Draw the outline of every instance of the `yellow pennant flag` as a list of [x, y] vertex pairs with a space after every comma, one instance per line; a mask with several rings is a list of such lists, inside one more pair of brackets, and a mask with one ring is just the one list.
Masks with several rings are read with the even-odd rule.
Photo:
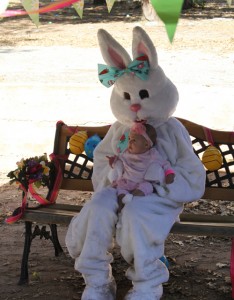
[[109, 14], [115, 2], [115, 0], [106, 0], [107, 7], [108, 9]]
[[76, 11], [81, 19], [82, 19], [83, 15], [84, 4], [84, 0], [79, 0], [79, 1], [73, 4], [73, 7]]
[[10, 0], [0, 0], [0, 14], [4, 13], [8, 5], [9, 1]]
[[[24, 8], [27, 12], [37, 10], [39, 9], [39, 0], [21, 0], [21, 2]], [[34, 14], [29, 14], [29, 16], [33, 22], [38, 28], [39, 24], [39, 13], [32, 13]]]

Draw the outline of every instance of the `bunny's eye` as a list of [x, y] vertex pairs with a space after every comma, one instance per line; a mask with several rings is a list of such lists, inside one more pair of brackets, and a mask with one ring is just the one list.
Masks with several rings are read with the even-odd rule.
[[139, 95], [141, 99], [148, 98], [149, 98], [149, 94], [147, 90], [140, 90], [139, 93]]
[[130, 94], [126, 92], [124, 92], [124, 99], [127, 100], [131, 100]]

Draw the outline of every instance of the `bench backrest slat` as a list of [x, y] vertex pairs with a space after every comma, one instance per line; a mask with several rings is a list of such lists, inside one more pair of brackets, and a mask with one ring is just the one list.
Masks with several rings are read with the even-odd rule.
[[[75, 155], [70, 152], [69, 145], [69, 139], [76, 131], [86, 130], [89, 137], [97, 133], [102, 138], [105, 136], [110, 127], [109, 125], [101, 126], [68, 126], [62, 123], [58, 123], [55, 136], [54, 149], [54, 153], [58, 155], [68, 155], [67, 161], [59, 161], [63, 172], [63, 178], [61, 186], [61, 189], [69, 190], [92, 191], [93, 188], [91, 180], [93, 161], [84, 154], [79, 155]], [[203, 199], [229, 200], [229, 201], [233, 200], [234, 178], [234, 136], [233, 132], [210, 130], [216, 147], [220, 150], [224, 160], [223, 165], [219, 171], [207, 171], [206, 190]], [[190, 134], [194, 149], [194, 151], [198, 156], [201, 159], [203, 153], [209, 144], [204, 131], [204, 127], [190, 121], [179, 118], [178, 119], [186, 128]]]

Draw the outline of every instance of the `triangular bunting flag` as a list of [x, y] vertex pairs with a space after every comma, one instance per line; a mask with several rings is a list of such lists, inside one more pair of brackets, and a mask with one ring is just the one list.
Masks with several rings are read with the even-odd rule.
[[227, 0], [227, 1], [229, 8], [232, 4], [232, 0]]
[[[39, 9], [39, 0], [21, 0], [21, 2], [24, 8], [27, 12], [34, 11]], [[29, 14], [29, 16], [33, 22], [38, 28], [39, 24], [39, 13], [31, 13], [33, 14]]]
[[79, 2], [73, 4], [73, 7], [76, 11], [81, 19], [82, 19], [83, 15], [84, 4], [84, 0], [82, 0], [78, 1]]
[[184, 0], [151, 0], [151, 2], [158, 16], [163, 22], [165, 25], [168, 36], [171, 43], [172, 43], [176, 29], [178, 21], [181, 12], [183, 1]]
[[115, 0], [106, 0], [107, 7], [108, 9], [109, 14], [115, 2]]
[[10, 0], [1, 0], [0, 3], [0, 14], [4, 13], [8, 5], [9, 1]]

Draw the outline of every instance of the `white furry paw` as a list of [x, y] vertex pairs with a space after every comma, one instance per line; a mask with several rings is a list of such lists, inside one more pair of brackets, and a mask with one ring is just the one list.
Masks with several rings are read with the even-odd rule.
[[95, 287], [87, 285], [86, 286], [81, 298], [81, 300], [115, 300], [116, 298], [116, 283], [114, 279], [110, 282], [111, 283], [101, 286]]
[[112, 183], [118, 179], [119, 177], [117, 170], [113, 169], [111, 169], [108, 174], [109, 175], [107, 175], [110, 182]]
[[160, 292], [158, 288], [157, 287], [155, 291], [145, 291], [135, 290], [134, 288], [130, 290], [125, 297], [124, 300], [160, 300], [162, 293], [161, 289], [160, 288]]
[[153, 184], [154, 188], [155, 188], [158, 195], [162, 197], [164, 197], [168, 194], [168, 190], [167, 187], [159, 185], [160, 184]]

